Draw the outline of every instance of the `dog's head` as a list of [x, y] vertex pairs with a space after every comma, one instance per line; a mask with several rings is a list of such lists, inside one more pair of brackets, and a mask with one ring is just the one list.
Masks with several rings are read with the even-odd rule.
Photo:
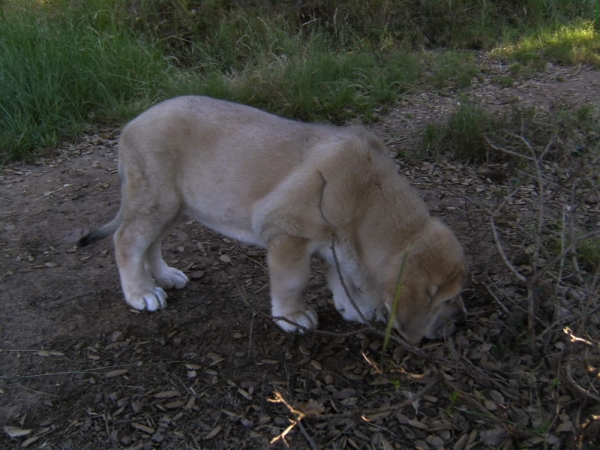
[[384, 295], [387, 308], [391, 311], [398, 288], [398, 280], [402, 265], [404, 264], [401, 280], [400, 295], [396, 308], [395, 327], [410, 344], [418, 344], [423, 337], [431, 339], [441, 339], [455, 331], [455, 324], [466, 321], [466, 312], [461, 295], [462, 284], [466, 274], [466, 264], [462, 247], [450, 229], [437, 220], [433, 220], [419, 233], [417, 238], [407, 250], [396, 255], [390, 267], [395, 274], [390, 273]]

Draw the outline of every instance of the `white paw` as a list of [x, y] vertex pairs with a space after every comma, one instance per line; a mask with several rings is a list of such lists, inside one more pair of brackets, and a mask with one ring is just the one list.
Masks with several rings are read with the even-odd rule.
[[385, 306], [381, 306], [375, 309], [375, 320], [382, 323], [387, 323], [388, 321], [388, 311], [386, 307]]
[[317, 313], [308, 307], [306, 310], [283, 314], [277, 314], [273, 312], [273, 317], [285, 317], [289, 322], [282, 320], [277, 320], [276, 323], [280, 328], [287, 332], [298, 332], [303, 335], [305, 329], [312, 330], [318, 328], [318, 318]]
[[180, 289], [184, 288], [189, 281], [188, 277], [181, 271], [175, 268], [169, 267], [168, 269], [161, 273], [155, 276], [155, 281], [161, 288], [166, 289]]
[[361, 306], [357, 305], [362, 315], [358, 312], [354, 305], [349, 302], [343, 306], [339, 306], [336, 302], [336, 308], [338, 311], [346, 321], [364, 323], [363, 317], [368, 321], [372, 319], [375, 313], [375, 309], [371, 307], [367, 306]]
[[138, 295], [126, 296], [126, 300], [129, 305], [135, 309], [140, 310], [154, 311], [165, 308], [167, 295], [163, 289], [159, 287], [155, 287], [153, 291], [148, 291]]

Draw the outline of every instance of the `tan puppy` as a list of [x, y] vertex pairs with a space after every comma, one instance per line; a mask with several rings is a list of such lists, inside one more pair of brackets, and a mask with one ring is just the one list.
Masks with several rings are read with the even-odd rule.
[[[80, 240], [83, 246], [113, 233], [118, 267], [126, 302], [135, 309], [153, 311], [166, 306], [164, 289], [184, 287], [189, 280], [183, 272], [167, 265], [161, 255], [161, 239], [186, 218], [191, 218], [233, 239], [267, 248], [273, 316], [282, 317], [310, 330], [318, 326], [317, 314], [302, 300], [302, 292], [309, 280], [309, 259], [316, 252], [329, 263], [328, 281], [336, 307], [346, 320], [362, 321], [340, 283], [331, 252], [332, 230], [335, 234], [340, 270], [352, 297], [367, 320], [392, 307], [402, 260], [406, 257], [402, 296], [397, 309], [396, 327], [409, 342], [418, 343], [423, 337], [438, 338], [453, 331], [454, 322], [463, 320], [466, 314], [460, 294], [466, 264], [462, 249], [452, 232], [440, 221], [431, 217], [421, 199], [398, 173], [381, 140], [363, 129], [302, 123], [281, 118], [247, 106], [205, 97], [189, 96], [175, 98], [156, 105], [125, 126], [119, 142], [119, 169], [122, 185], [122, 204], [116, 219]], [[298, 331], [298, 326], [279, 319], [276, 323], [286, 331]]]

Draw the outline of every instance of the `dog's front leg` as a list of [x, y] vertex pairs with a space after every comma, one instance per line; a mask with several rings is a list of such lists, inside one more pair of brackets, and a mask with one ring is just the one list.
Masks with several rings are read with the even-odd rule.
[[282, 234], [273, 237], [268, 244], [268, 252], [267, 256], [270, 276], [270, 283], [272, 303], [272, 316], [277, 317], [284, 317], [293, 324], [280, 319], [276, 322], [283, 330], [292, 332], [296, 331], [303, 332], [304, 328], [299, 328], [297, 324], [310, 330], [318, 327], [318, 320], [316, 312], [305, 304], [302, 298], [302, 292], [308, 283], [310, 275], [310, 248], [308, 239]]

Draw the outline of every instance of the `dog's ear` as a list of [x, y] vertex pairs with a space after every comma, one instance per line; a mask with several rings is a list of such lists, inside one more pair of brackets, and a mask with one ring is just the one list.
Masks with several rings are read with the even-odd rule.
[[401, 295], [397, 307], [395, 321], [396, 328], [404, 338], [410, 343], [414, 345], [418, 344], [422, 339], [429, 320], [429, 299], [425, 285], [420, 277], [416, 277], [412, 274], [406, 272], [402, 282]]
[[381, 160], [382, 156], [386, 157], [383, 151], [383, 144], [373, 135], [364, 132], [364, 135], [347, 139], [340, 143], [337, 156], [328, 161], [324, 161], [319, 173], [323, 181], [324, 187], [321, 199], [321, 208], [327, 220], [336, 228], [343, 228], [365, 213], [370, 203], [369, 199], [379, 182]]
[[431, 286], [430, 296], [435, 299], [446, 300], [454, 296], [461, 287], [467, 271], [465, 264], [459, 264], [445, 281], [440, 286]]

